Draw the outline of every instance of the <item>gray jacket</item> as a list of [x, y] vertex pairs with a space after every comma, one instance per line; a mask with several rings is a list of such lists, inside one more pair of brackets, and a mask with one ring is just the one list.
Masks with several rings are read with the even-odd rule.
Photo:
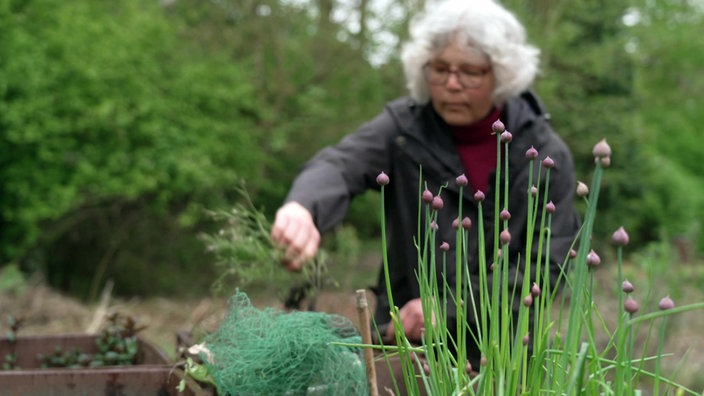
[[[352, 197], [369, 189], [380, 190], [375, 178], [382, 171], [389, 175], [390, 182], [385, 188], [385, 211], [388, 258], [394, 304], [400, 308], [408, 301], [419, 296], [419, 289], [415, 273], [418, 263], [418, 251], [414, 243], [424, 237], [418, 238], [419, 188], [421, 182], [436, 195], [442, 185], [443, 208], [438, 213], [436, 246], [446, 240], [452, 247], [447, 253], [446, 280], [453, 286], [455, 281], [454, 248], [456, 231], [451, 227], [459, 212], [460, 190], [455, 180], [464, 170], [449, 128], [429, 105], [419, 105], [409, 98], [401, 98], [387, 104], [382, 113], [334, 146], [325, 148], [307, 162], [294, 182], [286, 201], [297, 201], [310, 211], [319, 230], [324, 233], [342, 221]], [[548, 155], [556, 165], [550, 170], [549, 199], [557, 206], [551, 223], [550, 268], [552, 284], [556, 278], [579, 228], [579, 218], [573, 202], [576, 183], [571, 152], [549, 124], [549, 116], [532, 92], [526, 92], [519, 97], [509, 100], [504, 106], [501, 119], [514, 138], [509, 145], [509, 230], [512, 236], [509, 246], [512, 268], [509, 279], [523, 285], [523, 272], [515, 274], [520, 256], [525, 257], [527, 197], [530, 170], [526, 152], [533, 145], [540, 155], [535, 163], [534, 182], [543, 159]], [[470, 274], [478, 274], [478, 206], [473, 197], [474, 188], [465, 186], [462, 198], [462, 217], [470, 217], [474, 226], [470, 230], [468, 249], [468, 265]], [[487, 258], [486, 263], [493, 262], [494, 242], [494, 173], [483, 206]], [[389, 307], [382, 269], [375, 291], [378, 299], [375, 321], [380, 325], [389, 322]], [[478, 368], [478, 351], [470, 350], [469, 355], [474, 366]], [[545, 192], [545, 180], [540, 181], [540, 191]], [[426, 208], [422, 203], [421, 218]], [[533, 246], [537, 246], [537, 232]]]

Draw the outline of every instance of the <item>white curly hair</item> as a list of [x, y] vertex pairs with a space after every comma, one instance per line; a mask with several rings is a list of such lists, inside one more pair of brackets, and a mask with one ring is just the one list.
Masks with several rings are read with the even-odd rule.
[[491, 64], [496, 83], [491, 99], [496, 104], [500, 104], [509, 98], [518, 95], [532, 84], [538, 72], [539, 50], [526, 42], [525, 28], [511, 12], [492, 0], [445, 0], [417, 17], [411, 24], [409, 41], [404, 45], [401, 55], [409, 93], [419, 103], [426, 103], [430, 100], [428, 85], [423, 74], [423, 66], [440, 52], [455, 39], [469, 51], [478, 51], [487, 56]]

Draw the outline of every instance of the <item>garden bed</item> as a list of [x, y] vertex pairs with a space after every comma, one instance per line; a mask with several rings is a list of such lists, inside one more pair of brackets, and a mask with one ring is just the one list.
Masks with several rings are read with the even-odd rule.
[[0, 357], [5, 360], [12, 356], [13, 368], [9, 370], [0, 370], [0, 387], [3, 395], [49, 395], [53, 396], [74, 395], [94, 395], [98, 394], [119, 396], [138, 395], [205, 395], [209, 394], [188, 378], [184, 391], [180, 393], [176, 389], [183, 376], [183, 372], [173, 366], [162, 352], [140, 339], [137, 339], [137, 352], [134, 362], [128, 365], [105, 365], [98, 367], [53, 367], [45, 368], [47, 357], [53, 354], [59, 355], [65, 352], [78, 351], [86, 355], [98, 353], [98, 335], [77, 334], [73, 335], [28, 336], [0, 339]]

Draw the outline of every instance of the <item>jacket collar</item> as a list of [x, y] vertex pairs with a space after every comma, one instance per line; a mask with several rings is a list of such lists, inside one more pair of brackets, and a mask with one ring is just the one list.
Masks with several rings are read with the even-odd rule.
[[396, 102], [398, 106], [391, 106], [390, 109], [400, 127], [400, 133], [403, 138], [416, 141], [419, 147], [423, 147], [423, 153], [413, 153], [417, 155], [423, 154], [432, 156], [434, 160], [441, 163], [450, 174], [460, 172], [463, 168], [461, 161], [454, 148], [454, 142], [448, 126], [437, 114], [432, 108], [432, 104], [419, 104], [409, 97]]
[[[407, 96], [390, 103], [387, 107], [399, 126], [401, 139], [410, 139], [416, 141], [422, 150], [412, 153], [423, 163], [425, 158], [432, 157], [434, 161], [441, 163], [449, 179], [448, 189], [456, 189], [454, 178], [463, 173], [463, 166], [455, 146], [449, 127], [432, 108], [431, 103], [419, 104]], [[541, 120], [549, 120], [549, 115], [545, 110], [543, 105], [532, 91], [525, 91], [518, 97], [509, 99], [504, 105], [501, 117], [507, 128], [513, 135], [513, 139], [509, 149], [509, 162], [512, 167], [525, 165], [525, 151], [532, 145], [539, 149], [548, 137], [541, 134], [526, 134], [527, 130], [534, 130], [530, 125]], [[474, 192], [464, 191], [471, 196]]]

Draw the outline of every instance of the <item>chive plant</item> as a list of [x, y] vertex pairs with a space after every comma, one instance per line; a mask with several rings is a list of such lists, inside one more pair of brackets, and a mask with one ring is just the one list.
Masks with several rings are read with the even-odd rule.
[[[384, 186], [393, 181], [383, 172], [377, 178], [382, 194], [381, 224], [383, 261], [391, 319], [394, 325], [396, 344], [380, 346], [386, 357], [397, 353], [403, 365], [404, 381], [409, 394], [419, 394], [421, 385], [429, 395], [584, 395], [641, 395], [641, 379], [647, 378], [657, 396], [662, 389], [682, 394], [699, 394], [663, 375], [660, 364], [667, 317], [675, 313], [704, 308], [704, 302], [677, 307], [668, 296], [660, 302], [660, 311], [638, 316], [639, 304], [630, 294], [634, 286], [623, 277], [623, 247], [628, 244], [628, 235], [622, 226], [611, 236], [617, 252], [618, 282], [624, 292], [617, 295], [620, 311], [615, 329], [609, 330], [593, 299], [594, 273], [602, 261], [591, 245], [602, 177], [611, 160], [611, 149], [604, 139], [594, 146], [595, 167], [591, 187], [578, 181], [576, 194], [587, 202], [582, 225], [567, 257], [562, 261], [562, 271], [556, 285], [551, 285], [549, 274], [550, 228], [555, 206], [548, 198], [550, 173], [555, 164], [549, 156], [539, 160], [539, 153], [532, 146], [526, 153], [531, 171], [525, 202], [528, 208], [527, 227], [541, 230], [537, 234], [526, 232], [523, 283], [510, 290], [508, 242], [512, 239], [507, 227], [511, 216], [508, 210], [508, 177], [500, 177], [508, 168], [508, 147], [512, 139], [511, 135], [498, 120], [491, 128], [497, 137], [497, 162], [495, 188], [494, 235], [484, 235], [483, 191], [475, 192], [479, 212], [475, 233], [469, 217], [463, 217], [461, 197], [458, 216], [453, 225], [456, 231], [455, 248], [456, 282], [452, 285], [437, 277], [437, 265], [446, 273], [449, 242], [436, 240], [436, 213], [443, 207], [441, 193], [444, 186], [435, 194], [419, 185], [418, 235], [424, 235], [424, 241], [415, 241], [419, 262], [417, 275], [426, 328], [420, 345], [414, 345], [406, 338], [390, 289], [384, 218]], [[651, 329], [656, 319], [662, 319], [656, 355], [634, 357], [635, 342], [634, 334], [642, 324], [649, 324]], [[469, 273], [467, 244], [470, 237], [479, 238], [478, 275]], [[467, 361], [466, 348], [468, 342], [476, 342], [482, 354], [480, 367], [471, 367]], [[447, 329], [448, 307], [454, 307], [458, 328]], [[603, 347], [597, 341], [595, 322], [607, 333], [608, 341]], [[493, 238], [492, 263], [487, 263], [486, 238]], [[460, 197], [468, 179], [461, 174], [454, 182], [459, 185]], [[479, 290], [472, 290], [471, 277], [478, 277]], [[656, 364], [653, 372], [646, 369], [652, 361]], [[469, 325], [470, 321], [477, 324], [475, 331]], [[514, 318], [513, 306], [520, 307]]]

